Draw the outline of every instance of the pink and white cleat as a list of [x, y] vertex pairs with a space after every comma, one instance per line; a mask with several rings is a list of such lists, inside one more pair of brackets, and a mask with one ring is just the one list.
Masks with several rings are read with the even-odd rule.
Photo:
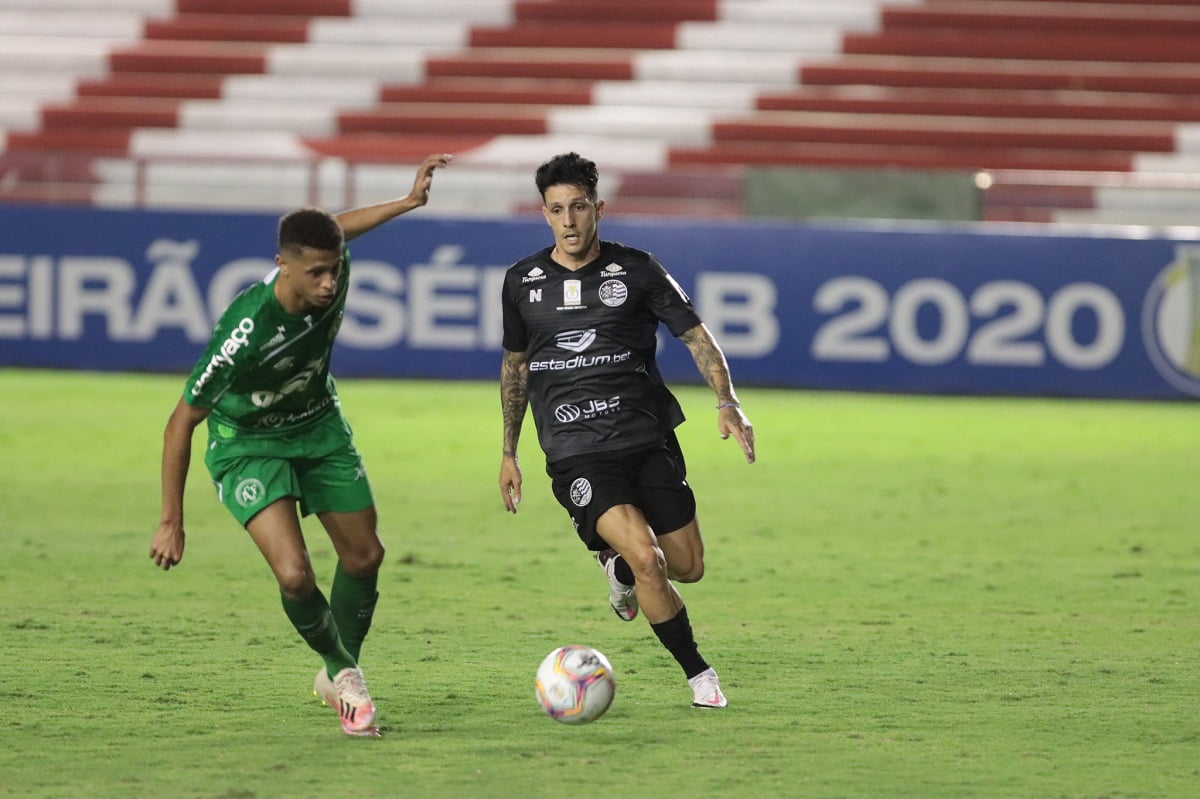
[[693, 692], [693, 707], [712, 708], [723, 708], [727, 706], [727, 700], [721, 689], [718, 677], [715, 671], [711, 667], [688, 680]]
[[326, 667], [322, 666], [317, 673], [314, 679], [313, 688], [313, 694], [320, 699], [322, 705], [333, 707], [337, 707], [337, 692], [332, 681], [329, 677]]
[[636, 592], [636, 586], [623, 584], [615, 577], [615, 561], [618, 555], [612, 548], [596, 553], [596, 560], [604, 571], [610, 585], [609, 599], [611, 608], [622, 621], [632, 621], [637, 617], [639, 608]]
[[323, 704], [331, 706], [338, 712], [343, 731], [348, 735], [364, 737], [379, 737], [379, 730], [373, 724], [376, 713], [376, 708], [367, 690], [364, 675], [359, 667], [343, 669], [330, 681], [324, 668], [319, 672], [314, 683], [314, 693], [321, 698]]

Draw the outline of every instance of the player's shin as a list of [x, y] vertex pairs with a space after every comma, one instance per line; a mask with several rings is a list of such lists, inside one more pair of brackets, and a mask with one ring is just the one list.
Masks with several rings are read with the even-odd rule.
[[351, 656], [357, 661], [360, 656], [362, 644], [370, 628], [379, 595], [377, 591], [378, 573], [362, 576], [349, 575], [339, 562], [336, 568], [330, 596], [330, 607], [343, 644]]
[[324, 659], [329, 675], [336, 675], [340, 670], [356, 666], [356, 660], [345, 648], [339, 635], [338, 628], [325, 596], [317, 587], [308, 596], [300, 600], [291, 599], [281, 595], [284, 611], [299, 634], [312, 649]]

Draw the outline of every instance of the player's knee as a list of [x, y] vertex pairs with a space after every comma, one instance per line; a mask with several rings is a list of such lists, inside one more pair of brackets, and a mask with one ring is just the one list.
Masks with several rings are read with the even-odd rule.
[[310, 568], [300, 565], [277, 568], [275, 572], [281, 594], [291, 600], [300, 601], [309, 596], [316, 587], [315, 576]]
[[347, 552], [341, 559], [342, 568], [349, 574], [356, 577], [376, 574], [381, 567], [385, 554], [385, 547], [376, 537], [374, 541], [356, 548], [351, 552]]
[[686, 564], [681, 568], [676, 565], [671, 571], [671, 577], [676, 581], [683, 583], [694, 583], [699, 581], [703, 578], [705, 571], [703, 559], [697, 558]]
[[649, 580], [664, 578], [666, 574], [666, 559], [660, 548], [649, 546], [621, 554], [633, 572], [637, 581], [642, 582]]

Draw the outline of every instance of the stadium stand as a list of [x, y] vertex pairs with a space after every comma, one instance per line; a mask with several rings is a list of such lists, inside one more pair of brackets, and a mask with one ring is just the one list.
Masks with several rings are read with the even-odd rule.
[[420, 156], [435, 149], [457, 153], [456, 167], [439, 180], [437, 213], [486, 215], [530, 211], [537, 207], [530, 170], [554, 152], [575, 148], [602, 162], [606, 195], [626, 212], [739, 216], [745, 212], [745, 177], [755, 169], [894, 169], [977, 173], [985, 219], [1033, 221], [1194, 222], [1200, 199], [1200, 6], [1180, 0], [891, 0], [169, 0], [0, 0], [0, 198], [9, 201], [275, 209], [309, 201], [335, 207], [378, 199], [402, 188]]

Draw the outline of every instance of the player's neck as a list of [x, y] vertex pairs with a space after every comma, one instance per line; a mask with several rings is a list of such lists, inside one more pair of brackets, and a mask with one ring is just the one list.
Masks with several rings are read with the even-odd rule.
[[278, 276], [273, 285], [273, 292], [275, 297], [284, 311], [290, 314], [299, 314], [306, 313], [313, 309], [305, 303], [301, 297], [290, 290], [285, 281], [279, 280]]
[[551, 259], [557, 264], [571, 271], [577, 271], [595, 260], [599, 257], [601, 247], [598, 239], [582, 256], [572, 256], [564, 252], [556, 245], [550, 253]]

